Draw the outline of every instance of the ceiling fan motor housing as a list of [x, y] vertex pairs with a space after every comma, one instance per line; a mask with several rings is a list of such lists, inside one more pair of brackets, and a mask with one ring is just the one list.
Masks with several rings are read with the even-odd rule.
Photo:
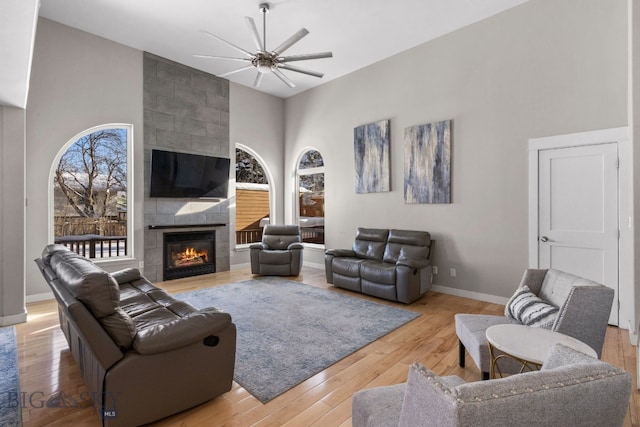
[[251, 60], [251, 64], [261, 73], [268, 73], [272, 71], [276, 67], [277, 63], [275, 58], [267, 53], [262, 52], [258, 52], [255, 57]]

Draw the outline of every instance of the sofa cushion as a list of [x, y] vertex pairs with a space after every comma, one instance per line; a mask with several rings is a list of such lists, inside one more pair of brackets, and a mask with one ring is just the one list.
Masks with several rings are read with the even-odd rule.
[[292, 243], [301, 243], [300, 228], [298, 225], [280, 225], [270, 224], [265, 227], [263, 234], [262, 243], [266, 244], [270, 249], [281, 250], [286, 250]]
[[353, 245], [353, 249], [357, 257], [360, 258], [378, 260], [382, 260], [386, 246], [389, 231], [385, 229], [375, 229], [359, 228]]
[[[490, 361], [488, 343], [486, 336], [486, 330], [490, 327], [495, 325], [512, 324], [520, 324], [515, 320], [504, 316], [476, 314], [463, 314], [459, 313], [454, 315], [454, 319], [456, 334], [459, 338], [460, 342], [464, 344], [471, 357], [477, 364], [481, 372], [490, 373]], [[503, 373], [518, 373], [523, 365], [512, 358], [503, 358], [500, 363], [500, 368]]]
[[358, 258], [333, 258], [333, 272], [337, 274], [343, 275], [349, 277], [360, 277], [360, 272], [361, 264], [366, 260]]
[[114, 313], [115, 309], [119, 304], [119, 291], [117, 282], [106, 272], [89, 260], [72, 252], [57, 252], [51, 256], [51, 267], [55, 272], [60, 282], [64, 284], [75, 297], [86, 305], [95, 317], [99, 319]]
[[360, 269], [360, 274], [361, 278], [370, 281], [381, 284], [390, 285], [395, 285], [396, 281], [396, 265], [377, 261], [367, 260], [362, 263]]
[[430, 233], [422, 231], [400, 230], [390, 230], [382, 261], [389, 263], [395, 263], [402, 259], [410, 259], [423, 258], [425, 259], [429, 257]]
[[599, 360], [561, 344], [557, 344], [550, 349], [546, 359], [540, 370], [545, 370], [554, 369], [570, 365], [576, 365], [593, 364]]
[[523, 286], [518, 288], [505, 306], [505, 316], [514, 319], [527, 326], [539, 327], [547, 329], [551, 329], [559, 311], [558, 307], [549, 304], [531, 292], [527, 286]]
[[573, 287], [582, 286], [600, 286], [600, 284], [596, 282], [568, 273], [552, 269], [547, 271], [545, 276], [538, 296], [544, 300], [558, 307], [562, 307], [571, 292]]
[[263, 250], [258, 254], [260, 264], [277, 265], [287, 265], [291, 263], [292, 255], [290, 251], [286, 250]]
[[117, 307], [114, 312], [114, 313], [99, 320], [102, 326], [120, 349], [125, 350], [131, 347], [135, 336], [136, 336], [137, 330], [131, 317], [119, 307]]

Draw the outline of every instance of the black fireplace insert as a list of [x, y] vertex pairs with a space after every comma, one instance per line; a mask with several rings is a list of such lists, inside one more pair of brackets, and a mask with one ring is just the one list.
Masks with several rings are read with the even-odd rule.
[[189, 231], [187, 232], [180, 232], [164, 233], [163, 266], [163, 280], [171, 280], [186, 277], [212, 273], [216, 272], [215, 263], [215, 231]]

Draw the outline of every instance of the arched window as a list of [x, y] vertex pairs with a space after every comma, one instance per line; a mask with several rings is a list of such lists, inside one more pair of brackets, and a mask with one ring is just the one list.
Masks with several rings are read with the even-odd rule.
[[324, 184], [324, 162], [321, 153], [314, 149], [309, 149], [302, 154], [299, 161], [296, 175], [298, 194], [297, 200], [298, 204], [298, 213], [297, 211], [298, 222], [301, 227], [302, 232], [303, 242], [324, 245], [324, 201], [325, 197]]
[[235, 227], [236, 245], [244, 245], [261, 241], [263, 227], [270, 222], [271, 212], [271, 196], [269, 175], [267, 169], [256, 154], [247, 147], [236, 145], [236, 161], [235, 168], [236, 172], [235, 197]]
[[131, 253], [132, 225], [128, 222], [131, 212], [129, 202], [132, 198], [130, 185], [130, 161], [132, 130], [132, 125], [103, 125], [81, 132], [64, 145], [52, 166], [53, 213], [53, 228], [54, 242], [61, 244], [88, 258], [101, 258], [124, 257]]

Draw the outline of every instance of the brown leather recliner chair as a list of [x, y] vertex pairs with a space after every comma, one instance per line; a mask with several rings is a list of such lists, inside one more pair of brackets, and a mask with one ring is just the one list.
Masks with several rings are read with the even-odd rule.
[[299, 225], [266, 225], [264, 231], [261, 243], [254, 244], [250, 246], [251, 269], [252, 274], [265, 275], [294, 276], [299, 275], [302, 266], [303, 258], [303, 248]]

